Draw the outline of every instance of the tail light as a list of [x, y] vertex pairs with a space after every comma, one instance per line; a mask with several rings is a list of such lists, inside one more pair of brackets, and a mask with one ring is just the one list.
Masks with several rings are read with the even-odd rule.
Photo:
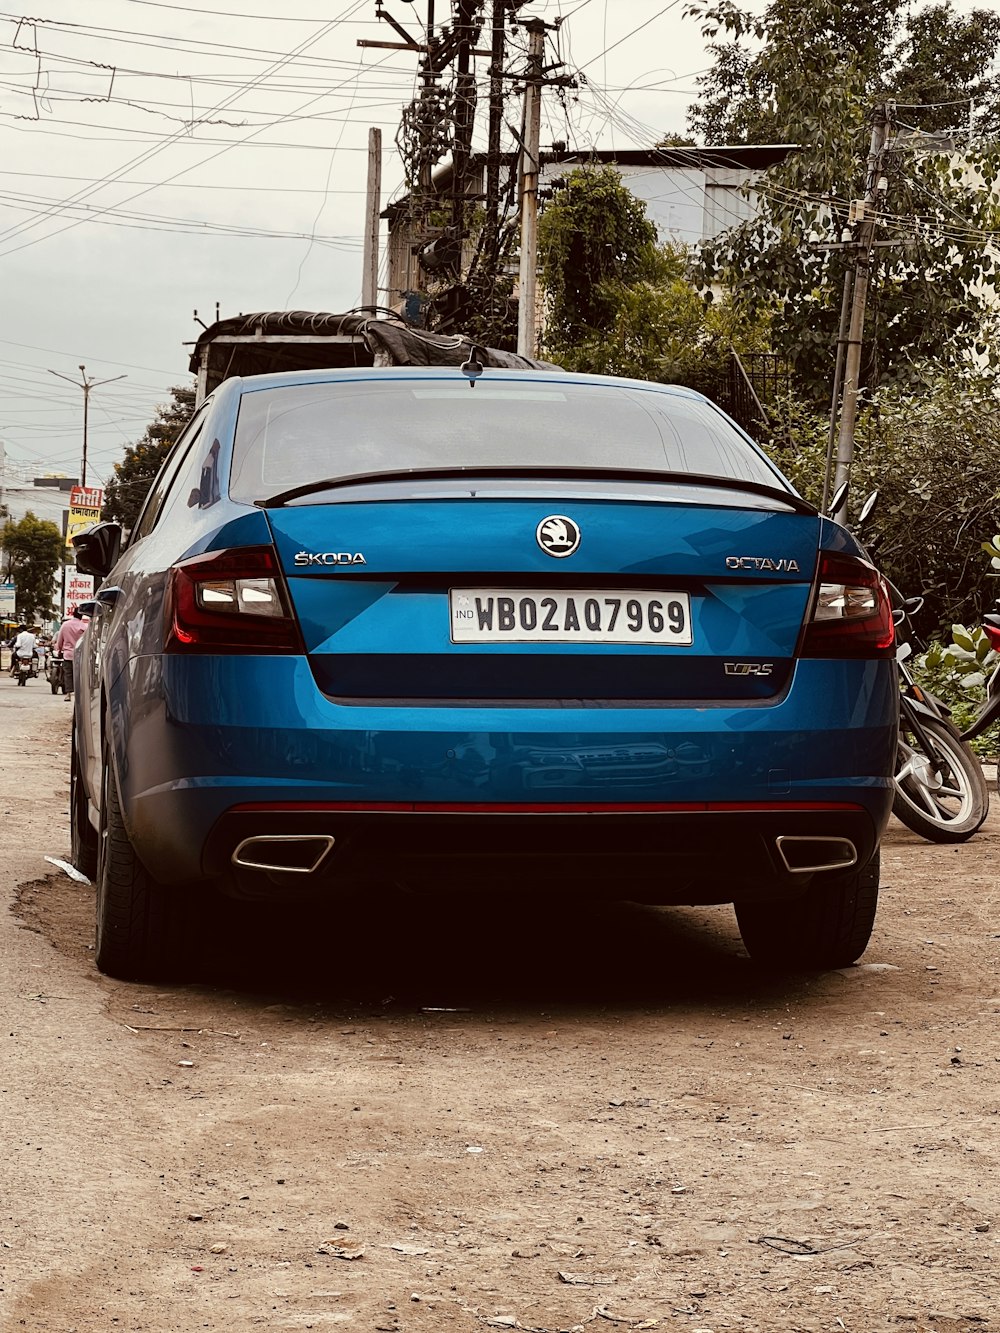
[[994, 614], [990, 614], [984, 618], [982, 627], [988, 638], [993, 649], [1000, 652], [1000, 616]]
[[272, 547], [248, 547], [209, 553], [180, 562], [170, 570], [165, 603], [165, 651], [273, 653], [303, 651], [298, 626], [289, 608], [287, 595]]
[[810, 620], [806, 627], [799, 655], [808, 658], [853, 658], [872, 659], [894, 657], [895, 633], [888, 587], [876, 569], [861, 559], [841, 553], [821, 553], [818, 575], [818, 584]]

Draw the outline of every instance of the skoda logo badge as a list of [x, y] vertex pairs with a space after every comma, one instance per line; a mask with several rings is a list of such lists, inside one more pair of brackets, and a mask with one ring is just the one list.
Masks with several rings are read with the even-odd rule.
[[581, 538], [580, 528], [573, 520], [563, 515], [551, 515], [541, 520], [536, 529], [536, 540], [543, 551], [549, 555], [558, 558], [570, 556], [578, 549]]

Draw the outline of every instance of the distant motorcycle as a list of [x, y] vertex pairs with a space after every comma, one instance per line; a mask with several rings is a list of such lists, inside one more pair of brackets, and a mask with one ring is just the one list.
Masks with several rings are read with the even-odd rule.
[[26, 656], [18, 654], [16, 660], [15, 669], [17, 684], [21, 686], [26, 686], [27, 680], [37, 676], [34, 653]]

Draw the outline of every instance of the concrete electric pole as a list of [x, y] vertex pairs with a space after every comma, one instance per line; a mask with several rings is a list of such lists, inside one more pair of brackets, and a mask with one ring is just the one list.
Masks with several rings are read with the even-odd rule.
[[381, 183], [382, 139], [380, 128], [369, 128], [367, 183], [361, 305], [373, 307], [377, 304], [378, 285], [379, 231]]
[[525, 86], [524, 117], [520, 178], [520, 217], [521, 223], [518, 310], [518, 330], [517, 353], [530, 357], [535, 355], [537, 336], [537, 239], [538, 193], [541, 114], [541, 92], [543, 79], [544, 41], [547, 25], [542, 19], [529, 19], [524, 23], [529, 35], [528, 64]]
[[[831, 517], [843, 522], [847, 514], [848, 491], [855, 448], [854, 435], [860, 388], [861, 356], [868, 286], [878, 209], [884, 202], [888, 188], [884, 159], [893, 128], [895, 103], [887, 102], [875, 110], [868, 158], [864, 199], [852, 204], [852, 221], [858, 226], [855, 242], [856, 254], [850, 298], [850, 313], [843, 362], [843, 388], [833, 490], [834, 495], [843, 487], [842, 495]], [[845, 288], [845, 313], [848, 298]]]

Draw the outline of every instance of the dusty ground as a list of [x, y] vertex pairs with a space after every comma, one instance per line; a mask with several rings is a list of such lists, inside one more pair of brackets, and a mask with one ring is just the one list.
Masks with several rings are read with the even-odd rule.
[[1000, 814], [965, 848], [934, 848], [894, 824], [884, 854], [884, 898], [876, 936], [861, 966], [818, 978], [766, 979], [743, 955], [730, 911], [599, 907], [530, 916], [471, 901], [385, 913], [340, 903], [329, 913], [194, 922], [215, 958], [196, 985], [159, 989], [104, 980], [92, 966], [92, 889], [73, 883], [42, 857], [65, 856], [69, 707], [37, 681], [22, 690], [0, 675], [0, 800], [10, 913], [0, 913], [0, 1124], [0, 1329], [33, 1330], [359, 1329], [422, 1333], [483, 1328], [757, 1330], [969, 1330], [996, 1327], [1000, 1102], [997, 854]]

